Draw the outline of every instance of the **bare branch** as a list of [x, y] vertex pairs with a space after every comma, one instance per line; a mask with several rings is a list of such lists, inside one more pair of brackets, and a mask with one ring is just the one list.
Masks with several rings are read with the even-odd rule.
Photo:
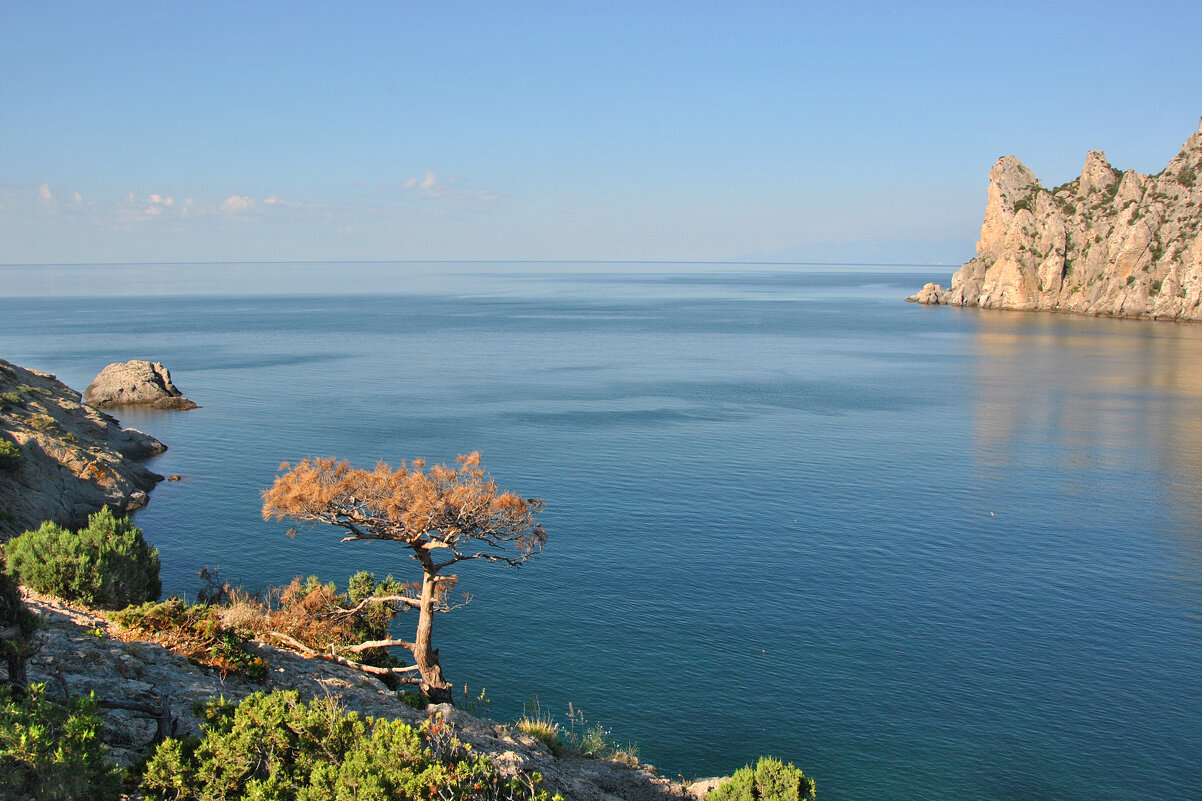
[[[270, 631], [269, 635], [275, 637], [288, 646], [298, 651], [306, 657], [324, 659], [348, 666], [358, 670], [376, 675], [391, 675], [404, 683], [420, 684], [420, 680], [408, 678], [400, 675], [420, 670], [417, 665], [395, 668], [386, 668], [368, 665], [351, 660], [336, 653], [323, 653], [308, 647], [294, 638], [280, 632]], [[347, 650], [361, 650], [357, 646]], [[399, 641], [395, 642], [399, 645], [403, 643]]]
[[[413, 643], [398, 639], [386, 639], [367, 641], [351, 646], [339, 646], [340, 651], [352, 653], [358, 653], [376, 648], [396, 647], [398, 646], [406, 649], [412, 651], [414, 647]], [[416, 667], [410, 667], [405, 670], [416, 670]]]
[[330, 613], [334, 615], [352, 615], [357, 613], [371, 604], [390, 603], [401, 603], [413, 608], [420, 608], [420, 601], [412, 597], [397, 595], [389, 596], [373, 596], [365, 599], [356, 606], [348, 609], [333, 609]]

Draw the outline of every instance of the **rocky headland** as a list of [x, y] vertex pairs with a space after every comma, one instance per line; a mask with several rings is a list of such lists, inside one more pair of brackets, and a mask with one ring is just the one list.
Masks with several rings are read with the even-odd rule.
[[1052, 189], [1043, 187], [1033, 173], [1014, 156], [1001, 157], [991, 169], [986, 210], [975, 257], [953, 274], [949, 290], [931, 282], [908, 300], [920, 303], [1031, 311], [1057, 311], [1102, 316], [1173, 320], [1202, 320], [1202, 161], [1202, 121], [1162, 172], [1149, 176], [1113, 167], [1100, 150], [1088, 153], [1080, 177]]
[[169, 370], [162, 363], [143, 360], [132, 360], [122, 363], [111, 363], [102, 370], [83, 392], [87, 403], [97, 408], [107, 408], [121, 406], [142, 406], [159, 409], [182, 410], [198, 408], [197, 404], [187, 398], [172, 382]]
[[149, 491], [164, 478], [148, 469], [138, 461], [163, 452], [167, 446], [139, 430], [122, 428], [114, 418], [83, 403], [80, 394], [47, 373], [26, 369], [0, 359], [0, 542], [51, 519], [65, 527], [85, 524], [88, 515], [106, 505], [124, 513], [146, 506]]

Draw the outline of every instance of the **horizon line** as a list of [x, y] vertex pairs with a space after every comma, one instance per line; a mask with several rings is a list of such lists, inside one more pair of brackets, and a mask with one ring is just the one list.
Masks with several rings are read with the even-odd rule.
[[926, 262], [809, 261], [761, 261], [736, 259], [722, 260], [666, 259], [356, 259], [342, 260], [324, 259], [320, 260], [247, 260], [147, 261], [59, 262], [0, 262], [0, 267], [69, 266], [166, 266], [240, 264], [257, 265], [280, 264], [528, 264], [686, 264], [719, 265], [805, 266], [929, 267], [943, 267], [960, 266], [946, 263]]

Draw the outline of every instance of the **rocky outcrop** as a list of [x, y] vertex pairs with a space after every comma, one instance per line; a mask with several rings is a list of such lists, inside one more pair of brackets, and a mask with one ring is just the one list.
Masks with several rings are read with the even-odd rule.
[[1012, 155], [999, 159], [990, 172], [988, 200], [976, 256], [953, 275], [950, 290], [931, 283], [907, 300], [923, 303], [1021, 310], [1050, 310], [1102, 316], [1179, 320], [1202, 320], [1202, 130], [1200, 125], [1163, 171], [1151, 177], [1113, 167], [1101, 151], [1090, 151], [1079, 178], [1050, 190], [1043, 187], [1029, 169]]
[[45, 682], [52, 695], [96, 693], [101, 702], [116, 701], [134, 709], [105, 708], [103, 737], [120, 765], [134, 764], [147, 754], [161, 726], [176, 737], [201, 734], [194, 704], [219, 696], [236, 702], [256, 691], [277, 689], [296, 690], [304, 699], [333, 696], [345, 707], [364, 715], [403, 720], [415, 726], [430, 715], [439, 714], [461, 740], [492, 759], [503, 772], [537, 771], [544, 777], [540, 788], [576, 801], [681, 801], [687, 791], [684, 786], [656, 775], [651, 767], [569, 755], [553, 756], [543, 743], [510, 727], [475, 717], [445, 704], [419, 712], [401, 702], [396, 695], [368, 674], [321, 659], [309, 659], [264, 643], [251, 643], [251, 648], [269, 664], [268, 676], [258, 681], [198, 666], [154, 643], [114, 639], [115, 625], [85, 609], [68, 606], [53, 598], [26, 592], [26, 604], [41, 618], [40, 649], [27, 665], [29, 681]]
[[106, 366], [87, 387], [84, 392], [85, 401], [96, 408], [135, 405], [161, 409], [182, 410], [198, 408], [197, 404], [183, 396], [182, 392], [172, 383], [170, 372], [161, 363], [142, 360], [133, 360], [123, 363], [112, 363]]
[[137, 462], [167, 450], [161, 442], [137, 430], [122, 428], [114, 418], [82, 403], [80, 394], [47, 373], [26, 369], [0, 359], [0, 447], [9, 455], [0, 462], [0, 540], [7, 539], [48, 519], [70, 527], [85, 524], [88, 515], [107, 505], [119, 511], [131, 511], [146, 505], [149, 491], [163, 478]]

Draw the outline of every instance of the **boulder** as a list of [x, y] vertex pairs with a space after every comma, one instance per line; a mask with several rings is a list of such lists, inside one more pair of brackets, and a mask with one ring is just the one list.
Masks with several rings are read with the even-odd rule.
[[183, 394], [172, 382], [169, 370], [160, 363], [141, 360], [133, 360], [123, 363], [111, 363], [104, 368], [84, 391], [84, 400], [95, 408], [106, 408], [118, 406], [146, 406], [159, 409], [183, 410], [197, 408], [197, 404], [183, 396]]
[[937, 305], [943, 303], [945, 292], [940, 284], [933, 283], [927, 283], [919, 292], [907, 298], [907, 302], [914, 302], [931, 305]]

